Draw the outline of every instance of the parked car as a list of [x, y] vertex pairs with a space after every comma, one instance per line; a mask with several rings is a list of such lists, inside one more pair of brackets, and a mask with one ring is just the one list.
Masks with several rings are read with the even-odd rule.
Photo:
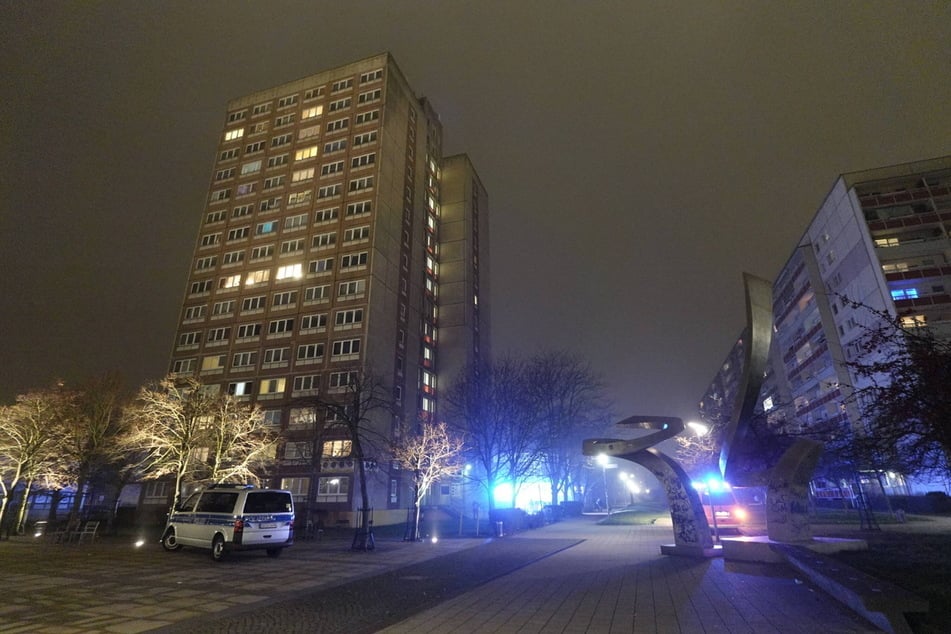
[[220, 561], [229, 550], [265, 549], [269, 557], [278, 557], [283, 549], [292, 545], [294, 540], [294, 511], [293, 496], [289, 491], [272, 489], [258, 489], [251, 486], [225, 486], [217, 485], [191, 495], [170, 514], [160, 543], [169, 552], [185, 546], [210, 549], [213, 560]]

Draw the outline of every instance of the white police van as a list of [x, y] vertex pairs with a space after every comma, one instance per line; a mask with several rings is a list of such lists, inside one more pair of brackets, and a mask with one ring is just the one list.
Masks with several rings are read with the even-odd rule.
[[293, 496], [288, 490], [258, 489], [252, 486], [214, 485], [190, 496], [170, 514], [161, 542], [166, 551], [173, 551], [185, 546], [210, 549], [213, 560], [218, 561], [230, 550], [265, 549], [269, 557], [278, 557], [283, 549], [294, 544], [294, 513]]

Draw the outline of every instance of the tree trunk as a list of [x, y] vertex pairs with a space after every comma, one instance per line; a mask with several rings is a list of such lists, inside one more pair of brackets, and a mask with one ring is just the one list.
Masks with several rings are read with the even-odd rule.
[[22, 495], [20, 507], [16, 523], [15, 532], [17, 535], [25, 533], [25, 522], [29, 506], [29, 498], [33, 481], [32, 479], [27, 482]]

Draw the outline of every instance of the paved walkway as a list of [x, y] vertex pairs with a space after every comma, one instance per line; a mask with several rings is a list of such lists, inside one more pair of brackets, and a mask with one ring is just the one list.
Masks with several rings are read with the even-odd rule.
[[165, 553], [153, 542], [138, 550], [124, 541], [108, 540], [94, 545], [68, 546], [37, 544], [24, 537], [0, 543], [0, 633], [205, 632], [334, 632], [623, 632], [702, 633], [715, 632], [869, 632], [877, 630], [826, 595], [803, 582], [786, 566], [660, 556], [659, 545], [673, 540], [669, 526], [598, 527], [591, 518], [580, 518], [498, 539], [444, 539], [435, 544], [379, 540], [375, 553], [350, 552], [348, 540], [300, 543], [275, 560], [259, 552], [239, 553], [216, 565], [204, 551]]

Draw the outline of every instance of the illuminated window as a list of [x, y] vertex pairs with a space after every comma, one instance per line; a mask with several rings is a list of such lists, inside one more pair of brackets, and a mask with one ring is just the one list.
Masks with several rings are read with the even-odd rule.
[[343, 476], [336, 476], [332, 477], [320, 477], [318, 481], [318, 490], [317, 497], [319, 500], [329, 498], [335, 501], [346, 502], [349, 492], [350, 478]]
[[299, 263], [280, 267], [279, 266], [276, 277], [277, 280], [292, 279], [298, 279], [302, 277], [302, 265]]
[[907, 262], [896, 263], [882, 264], [882, 268], [885, 273], [901, 272], [908, 271], [910, 267]]
[[253, 390], [253, 382], [249, 381], [244, 382], [239, 382], [229, 383], [228, 388], [228, 394], [235, 396], [246, 396], [251, 394]]
[[335, 440], [331, 441], [325, 441], [323, 444], [323, 456], [328, 457], [342, 458], [349, 457], [352, 453], [352, 441], [348, 440]]
[[234, 288], [240, 286], [241, 278], [240, 274], [220, 278], [218, 286], [221, 289], [225, 289]]
[[316, 157], [319, 152], [319, 147], [315, 145], [309, 147], [298, 150], [295, 153], [295, 161], [304, 160]]
[[235, 128], [237, 129], [230, 130], [225, 133], [224, 139], [226, 142], [234, 140], [241, 138], [244, 134], [244, 128]]
[[301, 114], [301, 119], [305, 120], [317, 117], [321, 115], [323, 111], [323, 106], [319, 105], [304, 109]]
[[286, 385], [286, 378], [274, 378], [272, 379], [261, 379], [260, 392], [261, 395], [278, 395], [284, 393]]
[[264, 269], [248, 273], [245, 280], [245, 285], [250, 286], [268, 281], [270, 272], [268, 269]]
[[319, 135], [320, 129], [320, 125], [315, 125], [304, 128], [301, 128], [298, 133], [298, 138], [301, 140], [308, 139]]
[[278, 224], [277, 221], [267, 221], [269, 222], [259, 223], [256, 228], [255, 234], [259, 236], [268, 234], [276, 232], [278, 228]]
[[288, 206], [294, 206], [309, 203], [312, 198], [313, 192], [312, 190], [305, 190], [307, 191], [295, 192], [288, 195]]
[[249, 174], [253, 174], [261, 170], [262, 163], [263, 162], [259, 159], [244, 164], [241, 168], [241, 175], [244, 176]]
[[212, 355], [210, 356], [205, 356], [202, 360], [201, 371], [205, 372], [224, 369], [226, 361], [226, 355]]
[[315, 174], [315, 168], [312, 167], [310, 168], [294, 171], [292, 174], [292, 182], [299, 182], [307, 180], [314, 178]]
[[897, 289], [891, 290], [891, 296], [893, 300], [898, 300], [915, 299], [919, 297], [918, 292], [916, 288], [909, 288], [905, 289]]
[[926, 326], [927, 322], [926, 316], [922, 314], [917, 315], [909, 315], [901, 317], [901, 323], [903, 328], [916, 328]]
[[899, 242], [898, 238], [891, 237], [893, 238], [878, 238], [874, 240], [876, 247], [892, 247], [899, 246]]

